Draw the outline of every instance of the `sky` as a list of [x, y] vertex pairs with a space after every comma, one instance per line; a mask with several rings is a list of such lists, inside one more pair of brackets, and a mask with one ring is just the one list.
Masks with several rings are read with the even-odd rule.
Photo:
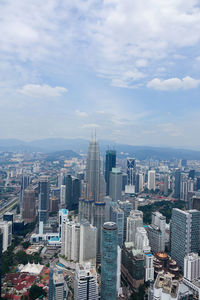
[[15, 138], [27, 141], [46, 138], [90, 138], [92, 131], [96, 130], [98, 138], [135, 145], [170, 146], [200, 149], [200, 4], [199, 0], [101, 0], [0, 0], [0, 139]]

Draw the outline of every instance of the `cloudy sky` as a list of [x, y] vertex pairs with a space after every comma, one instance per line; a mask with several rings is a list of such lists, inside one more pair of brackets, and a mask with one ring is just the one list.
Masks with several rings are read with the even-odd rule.
[[71, 138], [75, 137], [90, 138], [92, 130], [96, 129], [98, 138], [136, 145], [163, 145], [200, 148], [200, 9], [199, 0], [91, 0], [1, 0], [0, 6], [0, 138], [17, 138], [25, 140], [59, 137]]

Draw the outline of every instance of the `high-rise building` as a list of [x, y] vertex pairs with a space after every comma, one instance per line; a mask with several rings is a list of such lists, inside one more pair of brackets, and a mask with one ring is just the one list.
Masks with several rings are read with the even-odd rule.
[[12, 222], [0, 221], [0, 229], [3, 235], [3, 242], [2, 246], [3, 247], [2, 249], [4, 250], [2, 250], [4, 253], [11, 244], [12, 242]]
[[180, 169], [176, 169], [175, 173], [175, 177], [174, 192], [174, 197], [178, 199], [180, 199], [180, 193], [181, 177], [181, 173]]
[[69, 210], [73, 210], [78, 209], [79, 202], [79, 198], [81, 194], [81, 184], [79, 179], [75, 178], [70, 175], [67, 175], [65, 180], [66, 184], [66, 190], [65, 194], [66, 204], [66, 208]]
[[136, 243], [136, 236], [137, 228], [143, 226], [143, 215], [142, 211], [136, 210], [132, 210], [130, 213], [129, 217], [127, 219], [127, 223], [126, 238], [126, 242], [133, 242], [134, 246]]
[[119, 206], [124, 212], [124, 242], [126, 238], [127, 224], [127, 218], [130, 214], [130, 213], [133, 208], [133, 203], [127, 200], [125, 201], [118, 201]]
[[25, 223], [29, 223], [34, 221], [36, 217], [36, 204], [35, 195], [35, 191], [29, 186], [24, 190], [23, 203], [22, 216]]
[[111, 222], [107, 222], [103, 224], [102, 233], [102, 250], [101, 271], [101, 300], [116, 300], [117, 282], [117, 243], [118, 239], [117, 234], [117, 226], [115, 223]]
[[155, 190], [155, 170], [151, 170], [149, 171], [148, 172], [148, 190]]
[[64, 279], [63, 272], [59, 270], [53, 269], [51, 269], [49, 275], [49, 292], [48, 299], [51, 300], [63, 300], [67, 299], [67, 288], [66, 283]]
[[44, 176], [42, 176], [41, 178], [40, 176], [39, 187], [39, 222], [47, 223], [49, 212], [49, 184], [48, 177]]
[[79, 262], [80, 246], [80, 224], [72, 221], [68, 221], [64, 223], [62, 229], [62, 239], [61, 252], [67, 259]]
[[1, 294], [2, 296], [1, 289], [1, 285], [2, 279], [1, 281], [2, 277], [2, 257], [3, 243], [3, 234], [0, 228], [0, 300], [1, 298]]
[[30, 182], [30, 176], [26, 174], [23, 174], [21, 180], [20, 195], [20, 211], [22, 211], [23, 207], [23, 203], [24, 193], [25, 189], [29, 186]]
[[106, 153], [105, 169], [105, 173], [106, 189], [106, 195], [109, 195], [109, 186], [110, 176], [110, 172], [113, 170], [111, 169], [116, 167], [116, 151], [114, 150], [107, 150]]
[[135, 177], [136, 167], [136, 163], [134, 158], [128, 158], [127, 161], [127, 175], [128, 185], [135, 185]]
[[150, 226], [149, 224], [148, 230], [149, 244], [150, 242], [151, 249], [153, 253], [162, 252], [166, 251], [165, 250], [165, 239], [166, 221], [166, 217], [164, 217], [161, 213], [157, 212], [153, 212], [152, 215], [152, 222]]
[[66, 203], [66, 185], [61, 185], [60, 188], [60, 203], [62, 207], [64, 207]]
[[68, 210], [72, 210], [72, 200], [73, 202], [72, 195], [72, 176], [70, 175], [66, 175], [65, 182], [66, 186], [65, 197], [66, 197], [65, 199], [66, 207]]
[[200, 277], [200, 258], [197, 253], [189, 253], [184, 259], [184, 278], [185, 278], [190, 281], [192, 281]]
[[122, 192], [122, 174], [120, 169], [118, 168], [112, 168], [112, 171], [110, 173], [109, 193], [109, 195], [112, 199], [113, 201], [118, 202], [116, 201], [121, 200]]
[[59, 236], [61, 239], [62, 241], [62, 233], [64, 224], [69, 221], [68, 216], [68, 210], [66, 209], [60, 209], [59, 212]]
[[95, 268], [90, 263], [87, 263], [83, 264], [76, 264], [75, 276], [74, 285], [74, 300], [98, 300], [98, 291], [97, 274]]
[[153, 262], [154, 256], [150, 253], [146, 253], [145, 256], [145, 279], [146, 283], [148, 281], [153, 281], [154, 279], [154, 269]]
[[114, 204], [112, 201], [111, 205], [110, 216], [110, 221], [116, 223], [118, 230], [118, 245], [119, 245], [121, 249], [123, 244], [124, 239], [123, 234], [124, 236], [124, 213], [122, 209], [120, 208], [118, 204], [114, 202]]
[[175, 208], [172, 210], [171, 231], [171, 256], [183, 270], [184, 266], [184, 257], [191, 252], [198, 253], [199, 249], [199, 245], [200, 239], [199, 235], [200, 229], [200, 211], [195, 210], [191, 210], [185, 211]]
[[167, 196], [168, 196], [168, 192], [169, 182], [169, 178], [167, 174], [164, 176], [164, 195]]
[[97, 262], [100, 262], [101, 252], [102, 231], [102, 227], [105, 221], [105, 209], [106, 207], [105, 202], [95, 202], [93, 205], [93, 218], [92, 225], [96, 227], [97, 229]]
[[91, 262], [92, 265], [96, 265], [96, 256], [97, 236], [97, 231], [96, 227], [93, 227], [88, 221], [84, 220], [82, 220], [80, 226], [80, 255], [79, 259], [80, 263]]
[[137, 250], [141, 250], [145, 253], [150, 253], [151, 249], [151, 247], [149, 245], [149, 240], [147, 234], [147, 232], [144, 227], [137, 227], [136, 236], [136, 240], [135, 247]]
[[80, 199], [79, 200], [79, 221], [83, 220], [87, 220], [91, 223], [93, 223], [93, 208], [94, 200]]
[[88, 189], [87, 193], [88, 195], [88, 199], [91, 199], [97, 202], [99, 201], [100, 193], [100, 158], [99, 147], [98, 143], [95, 138], [90, 141], [88, 152], [87, 160], [86, 173], [86, 178], [88, 186]]

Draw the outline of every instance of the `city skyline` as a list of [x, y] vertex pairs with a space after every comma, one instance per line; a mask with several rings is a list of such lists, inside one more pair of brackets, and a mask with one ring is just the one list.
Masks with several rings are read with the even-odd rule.
[[16, 138], [24, 140], [30, 140], [54, 137], [70, 138], [74, 137], [89, 138], [93, 129], [97, 130], [98, 137], [120, 142], [137, 145], [168, 145], [173, 147], [190, 145], [199, 147], [198, 136], [200, 106], [198, 97], [200, 81], [199, 73], [200, 57], [199, 49], [200, 33], [199, 29], [200, 19], [200, 9], [197, 1], [178, 0], [171, 2], [159, 2], [152, 0], [148, 4], [143, 0], [137, 3], [129, 0], [83, 1], [78, 0], [73, 2], [52, 0], [47, 3], [19, 0], [2, 2], [0, 8], [2, 14], [0, 40], [1, 45], [0, 54], [1, 83], [0, 100], [0, 126], [5, 129], [1, 131], [0, 138]]

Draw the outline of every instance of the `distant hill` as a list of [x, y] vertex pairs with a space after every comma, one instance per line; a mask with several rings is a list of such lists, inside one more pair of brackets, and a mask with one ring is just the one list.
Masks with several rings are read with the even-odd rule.
[[[62, 151], [64, 151], [63, 157], [71, 153], [64, 150], [70, 150], [72, 155], [75, 151], [74, 155], [75, 157], [80, 153], [87, 153], [89, 141], [82, 139], [72, 139], [52, 138], [48, 139], [37, 140], [29, 142], [25, 142], [20, 140], [14, 139], [0, 139], [0, 151], [11, 151], [16, 152], [20, 151], [25, 152], [39, 152], [51, 154], [55, 157], [62, 156]], [[110, 149], [116, 149], [118, 157], [124, 157], [131, 156], [141, 160], [146, 159], [160, 159], [164, 160], [177, 159], [200, 160], [200, 151], [198, 151], [187, 149], [180, 149], [168, 147], [161, 147], [139, 146], [134, 146], [125, 144], [121, 144], [115, 143], [111, 141], [105, 140], [99, 140], [101, 154], [104, 155], [106, 150], [110, 147]]]

